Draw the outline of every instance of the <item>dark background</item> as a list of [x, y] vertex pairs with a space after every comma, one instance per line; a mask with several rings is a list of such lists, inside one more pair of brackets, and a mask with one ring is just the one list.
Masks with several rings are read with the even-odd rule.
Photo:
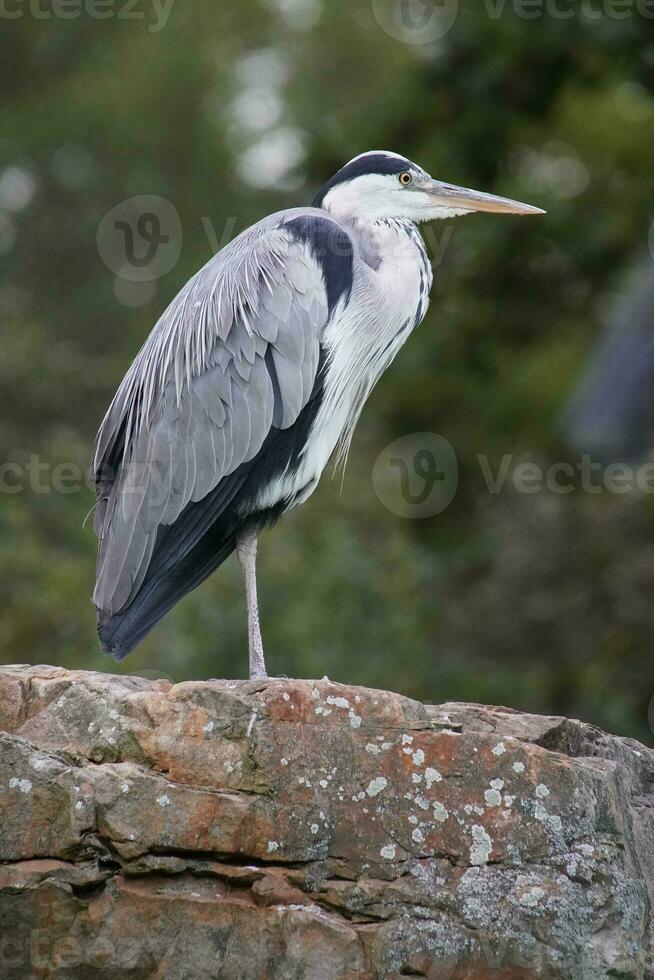
[[[641, 334], [629, 334], [629, 311], [653, 264], [648, 245], [653, 202], [654, 19], [606, 0], [525, 18], [520, 4], [438, 4], [454, 22], [436, 41], [420, 34], [420, 12], [431, 5], [335, 0], [176, 0], [164, 25], [144, 0], [126, 12], [123, 0], [102, 8], [104, 20], [84, 8], [5, 0], [0, 21], [0, 452], [5, 493], [0, 494], [0, 660], [129, 672], [155, 671], [175, 679], [245, 675], [247, 658], [243, 594], [235, 558], [179, 606], [125, 663], [117, 665], [99, 653], [91, 604], [96, 543], [90, 523], [82, 527], [93, 493], [53, 488], [57, 463], [87, 468], [98, 423], [128, 364], [166, 304], [220, 243], [272, 210], [310, 202], [319, 185], [349, 158], [366, 149], [387, 148], [406, 154], [441, 179], [515, 197], [548, 209], [546, 218], [469, 217], [427, 232], [437, 268], [430, 312], [373, 393], [354, 439], [344, 485], [328, 471], [312, 499], [262, 539], [259, 588], [270, 671], [387, 687], [427, 700], [468, 699], [573, 715], [649, 741], [653, 669], [654, 498], [650, 492], [587, 492], [576, 478], [574, 493], [517, 492], [510, 475], [501, 493], [489, 494], [477, 457], [484, 454], [494, 472], [510, 453], [510, 470], [525, 461], [578, 464], [584, 451], [600, 462], [646, 463], [652, 444], [648, 416], [652, 383], [630, 376], [647, 355], [648, 305], [639, 313]], [[453, 445], [459, 465], [459, 490], [447, 511], [426, 520], [404, 519], [381, 504], [370, 477], [376, 456], [394, 439], [420, 432], [438, 432]], [[118, 274], [95, 238], [104, 215], [127, 198], [156, 194], [174, 205], [182, 230], [167, 247], [180, 252], [169, 272], [135, 283]], [[612, 400], [625, 390], [637, 408], [617, 427]], [[34, 454], [45, 469], [11, 493]], [[392, 26], [405, 10], [405, 40]], [[631, 337], [631, 351], [619, 358], [624, 338]]]

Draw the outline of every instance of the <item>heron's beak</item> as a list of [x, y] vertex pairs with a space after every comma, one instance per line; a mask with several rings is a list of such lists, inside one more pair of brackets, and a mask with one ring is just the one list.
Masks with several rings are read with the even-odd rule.
[[419, 178], [414, 180], [414, 186], [430, 195], [434, 203], [443, 207], [457, 209], [464, 209], [471, 212], [483, 212], [503, 214], [542, 214], [547, 213], [539, 208], [509, 199], [449, 184], [428, 178]]

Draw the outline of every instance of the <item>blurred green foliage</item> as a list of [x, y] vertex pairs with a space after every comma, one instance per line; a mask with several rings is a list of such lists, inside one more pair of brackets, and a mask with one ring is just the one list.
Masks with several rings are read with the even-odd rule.
[[[578, 459], [561, 438], [561, 413], [636, 261], [645, 253], [653, 201], [652, 166], [654, 22], [638, 15], [588, 17], [523, 19], [510, 4], [461, 3], [452, 29], [434, 44], [403, 44], [379, 27], [380, 3], [333, 0], [187, 0], [175, 3], [160, 31], [145, 0], [132, 9], [145, 18], [113, 16], [38, 17], [15, 0], [22, 16], [3, 20], [0, 41], [0, 453], [4, 461], [88, 464], [98, 423], [128, 364], [165, 305], [212, 252], [212, 230], [220, 242], [272, 210], [310, 202], [317, 187], [349, 158], [367, 148], [392, 148], [416, 160], [437, 177], [542, 205], [549, 215], [536, 220], [476, 216], [426, 231], [437, 268], [430, 313], [374, 391], [356, 434], [343, 487], [327, 473], [312, 499], [262, 539], [260, 573], [264, 634], [271, 671], [389, 687], [426, 700], [469, 699], [577, 716], [649, 740], [647, 713], [654, 686], [650, 652], [654, 631], [654, 508], [649, 495], [488, 493], [476, 456], [486, 454], [494, 471], [505, 453], [542, 462]], [[244, 675], [246, 665], [244, 601], [235, 559], [177, 607], [126, 662], [118, 666], [98, 652], [91, 601], [96, 539], [82, 522], [93, 501], [92, 492], [51, 493], [5, 493], [0, 500], [0, 659], [129, 672], [158, 671], [174, 678]], [[370, 484], [373, 462], [390, 440], [422, 430], [442, 433], [455, 447], [460, 467], [459, 493], [444, 514], [420, 522], [399, 518], [383, 507]], [[176, 206], [183, 230], [180, 259], [166, 277], [125, 292], [97, 253], [96, 232], [102, 217], [125, 197], [160, 194]]]

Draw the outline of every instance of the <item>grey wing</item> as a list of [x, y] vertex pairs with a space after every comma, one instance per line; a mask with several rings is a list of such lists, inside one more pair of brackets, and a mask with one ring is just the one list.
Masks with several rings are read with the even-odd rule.
[[[99, 431], [94, 466], [99, 495], [94, 526], [100, 542], [94, 604], [112, 614], [129, 604], [145, 578], [160, 527], [173, 525], [190, 502], [198, 502], [213, 492], [213, 510], [223, 487], [225, 503], [233, 496], [235, 471], [258, 453], [272, 427], [285, 428], [293, 424], [310, 397], [318, 370], [321, 336], [330, 314], [323, 267], [309, 246], [269, 219], [234, 241], [191, 280], [161, 318], [122, 383]], [[193, 538], [177, 543], [177, 559], [192, 547]]]

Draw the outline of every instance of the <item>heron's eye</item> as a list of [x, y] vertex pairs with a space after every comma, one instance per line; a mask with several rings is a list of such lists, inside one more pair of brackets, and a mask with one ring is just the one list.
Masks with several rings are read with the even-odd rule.
[[399, 175], [399, 180], [401, 184], [405, 186], [410, 184], [412, 181], [412, 175], [408, 172], [404, 172]]

